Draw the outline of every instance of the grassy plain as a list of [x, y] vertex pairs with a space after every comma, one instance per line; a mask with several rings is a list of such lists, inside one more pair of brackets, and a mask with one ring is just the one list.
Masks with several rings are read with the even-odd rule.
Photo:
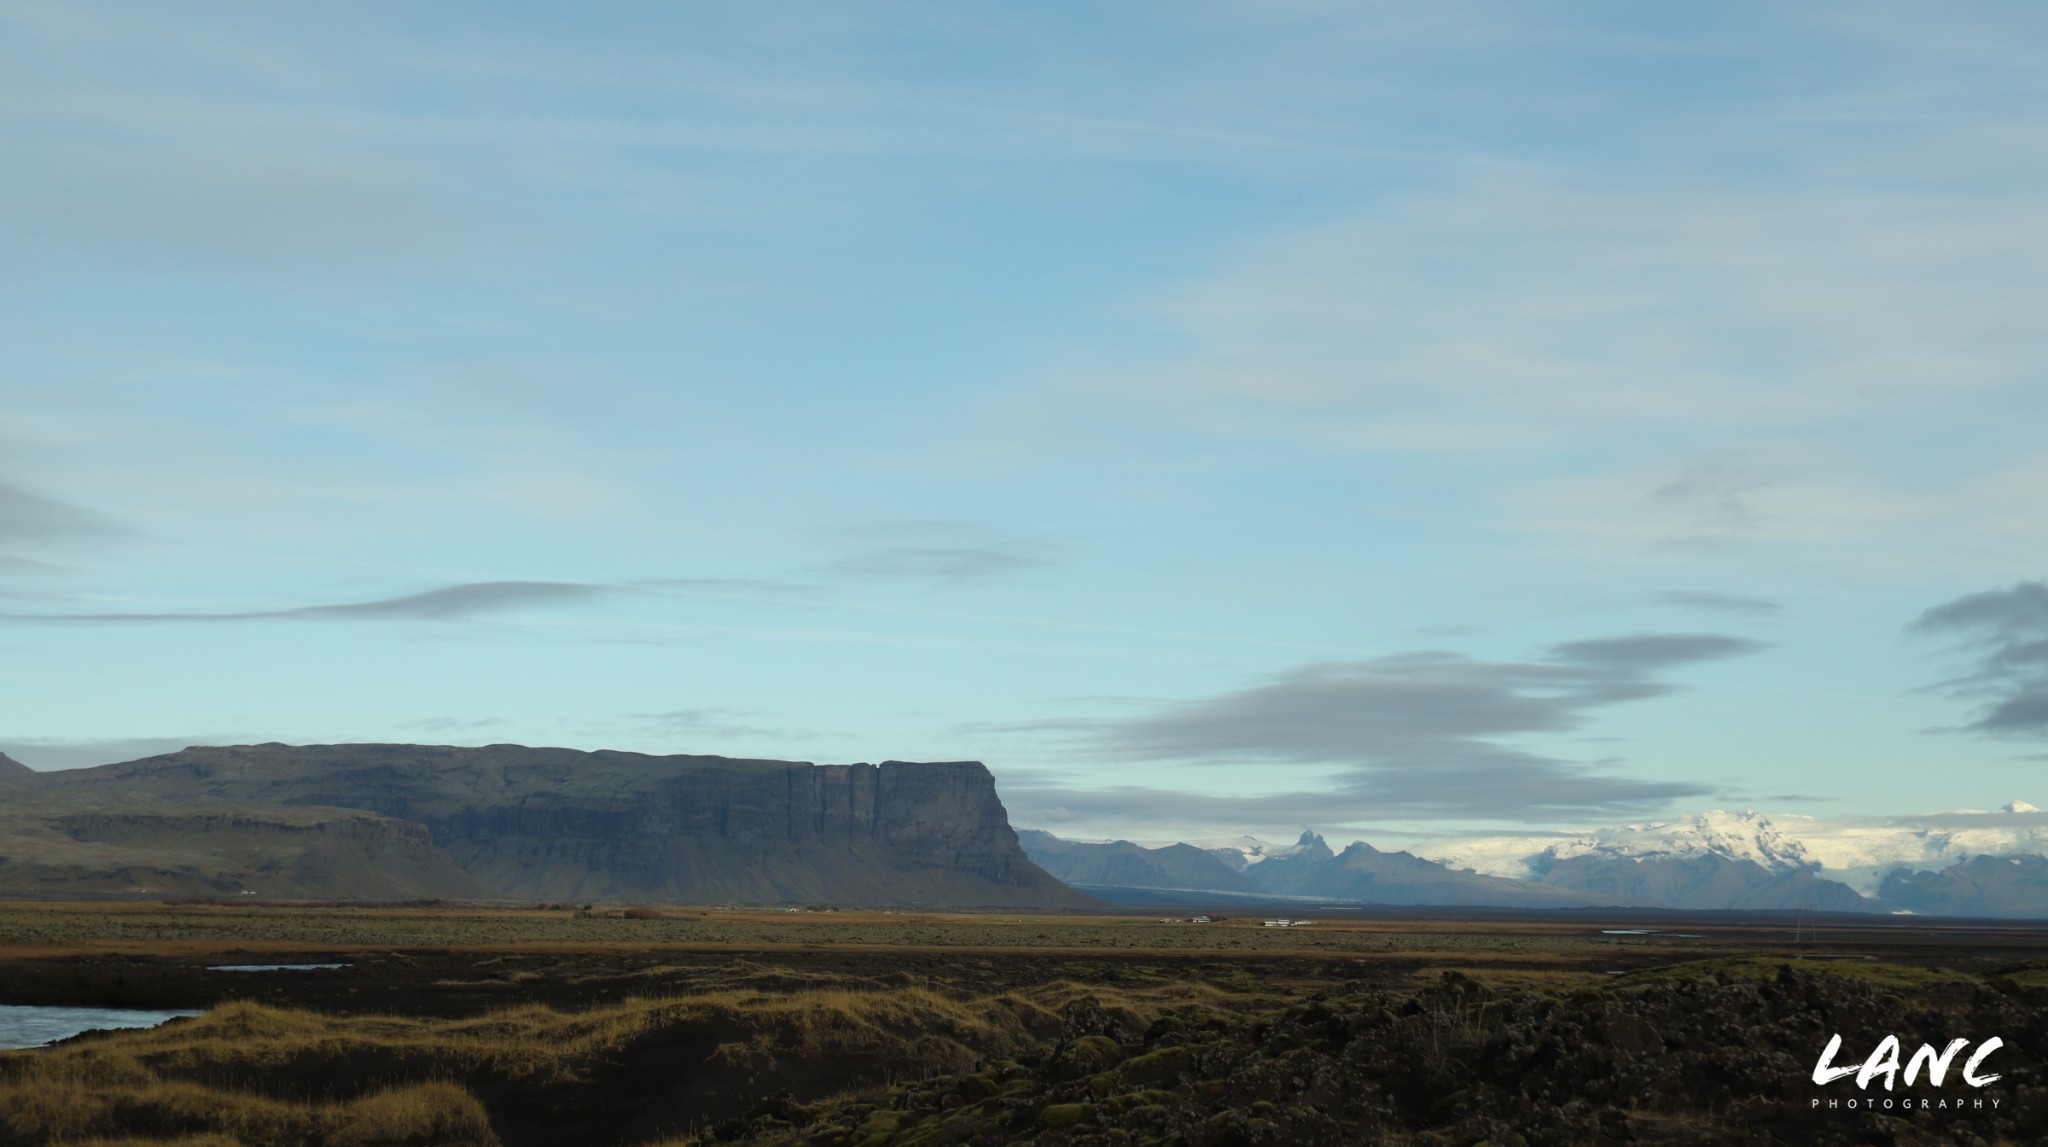
[[[1777, 992], [1839, 1015], [1930, 1001], [1927, 1025], [1960, 1008], [2032, 1007], [2048, 976], [2048, 936], [2025, 928], [1931, 929], [1767, 919], [1625, 929], [1606, 919], [1325, 919], [1305, 928], [1269, 929], [1254, 919], [1195, 925], [1135, 917], [541, 907], [33, 903], [0, 905], [0, 1003], [212, 1009], [152, 1031], [92, 1034], [46, 1050], [0, 1054], [0, 1146], [113, 1143], [303, 1147], [390, 1144], [630, 1144], [716, 1140], [803, 1143], [1470, 1142], [1566, 1099], [1476, 1092], [1500, 1045], [1634, 1047], [1600, 1017], [1635, 1008], [1671, 1030], [1728, 1009], [1734, 1033]], [[1638, 1099], [1622, 1112], [1638, 1142], [1694, 1142], [1692, 1115]], [[1598, 1117], [1582, 1114], [1512, 1132], [1530, 1143], [1602, 1142]], [[1373, 1047], [1417, 1047], [1436, 1075], [1404, 1083], [1407, 1059], [1372, 1067], [1351, 1035], [1384, 1029]], [[1691, 1039], [1707, 1071], [1745, 1040], [1801, 1043], [1805, 1029]], [[346, 963], [327, 971], [227, 973], [209, 964]], [[1329, 1111], [1384, 1091], [1378, 1106], [1330, 1123]], [[1252, 1083], [1287, 1056], [1310, 1057], [1269, 1082]], [[1643, 1043], [1668, 1059], [1685, 1040]], [[1628, 1079], [1634, 1060], [1598, 1070]], [[1462, 1114], [1437, 1102], [1464, 1094]]]

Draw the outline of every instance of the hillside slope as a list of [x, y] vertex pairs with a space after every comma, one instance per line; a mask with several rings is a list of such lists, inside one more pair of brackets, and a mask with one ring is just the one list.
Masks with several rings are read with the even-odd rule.
[[98, 794], [88, 803], [69, 795], [22, 792], [16, 787], [0, 810], [0, 895], [67, 895], [81, 892], [180, 895], [238, 895], [322, 899], [480, 898], [489, 893], [436, 847], [423, 826], [356, 810], [312, 807], [270, 808], [207, 800], [179, 804], [145, 797]]

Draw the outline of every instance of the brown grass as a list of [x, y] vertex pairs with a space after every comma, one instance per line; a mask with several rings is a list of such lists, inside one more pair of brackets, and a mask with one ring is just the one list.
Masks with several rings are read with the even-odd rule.
[[127, 1055], [14, 1057], [30, 1064], [0, 1086], [0, 1142], [31, 1145], [175, 1144], [184, 1147], [382, 1147], [445, 1145], [494, 1147], [498, 1142], [482, 1104], [464, 1088], [441, 1081], [383, 1089], [343, 1102], [326, 1103], [286, 1100], [163, 1077]]

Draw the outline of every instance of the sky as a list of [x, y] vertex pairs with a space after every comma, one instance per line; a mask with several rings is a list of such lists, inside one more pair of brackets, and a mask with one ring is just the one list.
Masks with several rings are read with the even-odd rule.
[[0, 1], [0, 750], [36, 768], [78, 767], [206, 743], [513, 743], [821, 761], [985, 760], [1016, 823], [1081, 838], [1328, 837], [1402, 843], [1746, 807], [1806, 816], [1888, 816], [2048, 797], [2048, 71], [2048, 9], [2036, 4], [695, 3], [274, 5]]

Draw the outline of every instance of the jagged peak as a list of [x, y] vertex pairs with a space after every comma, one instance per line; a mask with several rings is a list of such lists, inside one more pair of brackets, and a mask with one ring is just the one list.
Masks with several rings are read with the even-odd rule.
[[1321, 835], [1305, 829], [1299, 839], [1291, 855], [1298, 857], [1308, 857], [1327, 859], [1335, 855]]

